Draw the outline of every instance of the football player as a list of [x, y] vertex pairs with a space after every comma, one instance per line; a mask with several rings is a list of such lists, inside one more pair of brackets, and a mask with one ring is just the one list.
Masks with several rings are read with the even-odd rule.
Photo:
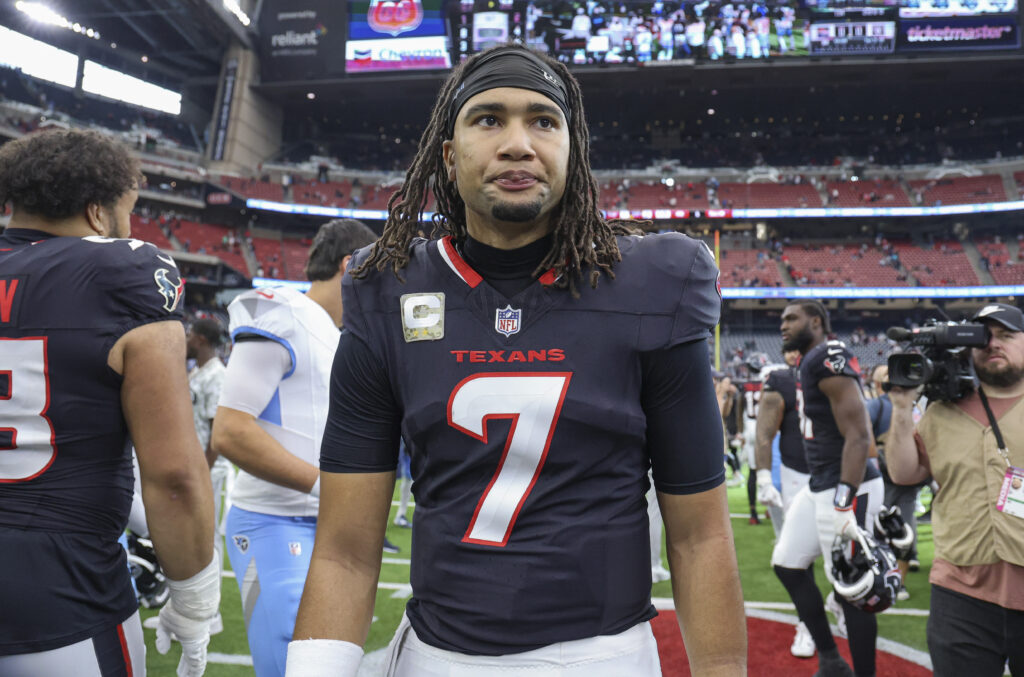
[[[321, 452], [322, 502], [315, 550], [288, 660], [288, 675], [355, 675], [371, 622], [380, 564], [379, 551], [391, 502], [400, 435], [411, 454], [416, 504], [411, 571], [413, 595], [389, 649], [387, 675], [534, 674], [539, 665], [565, 676], [658, 676], [661, 665], [648, 621], [653, 617], [646, 493], [650, 464], [665, 525], [676, 612], [695, 674], [745, 675], [744, 615], [725, 494], [721, 431], [706, 342], [721, 310], [716, 267], [707, 245], [679, 234], [633, 237], [598, 213], [597, 185], [588, 168], [588, 136], [578, 84], [563, 65], [512, 44], [477, 54], [455, 70], [441, 91], [404, 187], [392, 198], [389, 219], [378, 245], [360, 252], [344, 280], [345, 324], [332, 374], [330, 415]], [[415, 238], [428, 189], [437, 199], [439, 240]]]
[[236, 464], [240, 470], [232, 490], [226, 525], [228, 555], [239, 586], [254, 669], [258, 677], [283, 676], [287, 649], [313, 547], [319, 501], [320, 479], [316, 464], [328, 409], [328, 382], [342, 318], [341, 276], [355, 251], [377, 239], [375, 234], [358, 220], [334, 220], [322, 225], [312, 244], [305, 271], [312, 284], [307, 294], [286, 286], [246, 291], [229, 304], [230, 332], [234, 344], [213, 426], [213, 450]]
[[0, 239], [0, 544], [0, 674], [7, 676], [145, 674], [145, 645], [125, 551], [118, 542], [128, 522], [134, 483], [129, 435], [137, 451], [152, 543], [168, 580], [171, 597], [158, 616], [157, 649], [166, 653], [173, 633], [184, 647], [177, 675], [197, 677], [204, 672], [210, 624], [219, 606], [220, 570], [213, 549], [213, 505], [208, 469], [193, 426], [185, 370], [185, 336], [179, 307], [184, 284], [173, 260], [148, 243], [130, 238], [130, 215], [138, 195], [139, 168], [126, 150], [98, 133], [60, 130], [31, 135], [0, 147], [0, 203], [13, 203], [12, 219]]
[[[787, 511], [782, 531], [773, 551], [772, 562], [779, 579], [786, 588], [817, 647], [821, 677], [854, 674], [839, 655], [827, 621], [824, 604], [813, 577], [812, 566], [818, 555], [831, 553], [834, 539], [853, 539], [856, 529], [872, 524], [882, 504], [883, 484], [876, 465], [868, 459], [872, 439], [871, 428], [862, 394], [858, 362], [842, 342], [826, 339], [831, 330], [828, 312], [820, 301], [810, 300], [789, 304], [782, 313], [781, 330], [784, 350], [797, 350], [802, 354], [796, 388], [797, 407], [809, 475], [808, 486], [799, 491]], [[844, 614], [856, 675], [866, 677], [875, 674], [875, 643], [878, 628], [875, 617], [836, 595]], [[825, 566], [826, 573], [831, 577], [831, 566]]]
[[[763, 385], [759, 402], [756, 424], [756, 456], [758, 501], [764, 504], [780, 506], [784, 512], [788, 509], [796, 495], [809, 481], [808, 469], [801, 432], [796, 392], [796, 369], [800, 359], [799, 350], [784, 351], [785, 365], [777, 365], [767, 368], [763, 374]], [[781, 493], [772, 483], [770, 466], [776, 435], [778, 437], [781, 465]]]
[[[807, 485], [809, 477], [796, 402], [796, 368], [800, 358], [799, 351], [791, 350], [783, 353], [785, 364], [768, 367], [762, 372], [763, 380], [756, 425], [757, 498], [763, 505], [780, 507], [783, 514], [788, 509], [797, 493]], [[814, 643], [805, 625], [800, 621], [790, 651], [796, 657], [812, 657], [815, 652]], [[779, 446], [781, 491], [774, 486], [770, 467], [775, 441]], [[784, 523], [784, 517], [776, 521], [773, 515], [773, 525], [778, 538]]]

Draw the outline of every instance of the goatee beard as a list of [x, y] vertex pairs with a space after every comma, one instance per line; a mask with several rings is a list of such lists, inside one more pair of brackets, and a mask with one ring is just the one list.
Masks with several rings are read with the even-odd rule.
[[533, 221], [539, 217], [542, 207], [542, 203], [538, 199], [537, 201], [523, 204], [515, 204], [504, 202], [496, 203], [492, 208], [492, 217], [500, 221], [519, 223]]

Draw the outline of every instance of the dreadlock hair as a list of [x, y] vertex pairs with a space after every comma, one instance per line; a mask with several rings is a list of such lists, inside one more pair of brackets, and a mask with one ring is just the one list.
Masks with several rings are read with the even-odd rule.
[[[534, 272], [538, 274], [553, 268], [556, 279], [552, 286], [568, 288], [576, 298], [584, 269], [588, 269], [591, 287], [596, 287], [602, 272], [614, 279], [612, 267], [621, 257], [615, 235], [636, 233], [637, 222], [604, 219], [598, 208], [598, 184], [589, 167], [589, 132], [583, 113], [582, 95], [578, 83], [564, 65], [542, 54], [532, 53], [560, 76], [568, 89], [570, 150], [565, 189], [561, 200], [552, 213], [554, 226], [552, 248]], [[442, 87], [404, 183], [389, 199], [387, 220], [380, 238], [365, 261], [350, 272], [354, 278], [364, 278], [373, 267], [380, 272], [389, 266], [398, 279], [402, 279], [400, 271], [408, 264], [410, 243], [418, 234], [430, 190], [436, 204], [431, 237], [439, 237], [449, 233], [457, 241], [464, 241], [467, 235], [465, 205], [454, 182], [449, 181], [443, 159], [442, 143], [446, 140], [449, 105], [465, 74], [480, 58], [498, 51], [511, 52], [528, 49], [521, 44], [512, 43], [492, 48], [473, 56], [455, 68]]]
[[808, 316], [815, 317], [820, 317], [822, 328], [826, 336], [832, 333], [830, 322], [829, 314], [827, 309], [822, 302], [816, 299], [808, 299], [799, 302], [800, 307]]

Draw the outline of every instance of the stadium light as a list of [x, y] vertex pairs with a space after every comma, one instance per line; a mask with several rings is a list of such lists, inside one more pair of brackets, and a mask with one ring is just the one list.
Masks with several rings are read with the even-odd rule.
[[249, 17], [241, 8], [237, 0], [222, 0], [224, 8], [229, 12], [235, 16], [242, 25], [247, 27], [250, 25], [251, 21]]
[[92, 28], [82, 26], [80, 23], [71, 21], [67, 18], [41, 3], [18, 0], [15, 4], [15, 8], [29, 16], [32, 20], [66, 29], [98, 41], [101, 37], [100, 32]]
[[[1024, 285], [1002, 285], [996, 286], [953, 287], [840, 288], [820, 287], [766, 287], [722, 288], [722, 297], [726, 299], [798, 299], [809, 298], [820, 299], [824, 298], [837, 299], [919, 299], [930, 298], [949, 299], [1003, 297], [1024, 293]], [[255, 288], [286, 286], [305, 293], [312, 285], [307, 281], [289, 280], [261, 277], [254, 277], [251, 284]]]
[[[827, 208], [823, 207], [797, 208], [724, 208], [701, 211], [682, 209], [651, 208], [628, 210], [608, 210], [604, 212], [607, 218], [670, 221], [698, 218], [719, 219], [839, 218], [913, 217], [1024, 211], [1024, 200], [976, 204], [961, 204], [923, 207], [881, 207]], [[343, 208], [327, 206], [287, 203], [251, 198], [246, 201], [247, 207], [283, 213], [346, 218], [382, 220], [387, 218], [386, 211]], [[433, 216], [424, 214], [427, 223]]]

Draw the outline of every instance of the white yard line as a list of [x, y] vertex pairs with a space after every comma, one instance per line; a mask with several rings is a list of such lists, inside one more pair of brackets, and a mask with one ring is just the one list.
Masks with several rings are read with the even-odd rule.
[[[747, 610], [781, 611], [795, 611], [794, 604], [787, 602], [748, 602], [743, 603]], [[894, 607], [893, 606], [881, 613], [887, 615], [900, 616], [927, 617], [930, 611], [923, 609], [907, 608], [903, 609]], [[674, 610], [674, 603], [672, 598], [652, 598], [652, 604], [659, 610]]]
[[206, 660], [210, 663], [233, 665], [252, 666], [253, 662], [251, 656], [247, 654], [228, 654], [217, 652], [209, 652]]

